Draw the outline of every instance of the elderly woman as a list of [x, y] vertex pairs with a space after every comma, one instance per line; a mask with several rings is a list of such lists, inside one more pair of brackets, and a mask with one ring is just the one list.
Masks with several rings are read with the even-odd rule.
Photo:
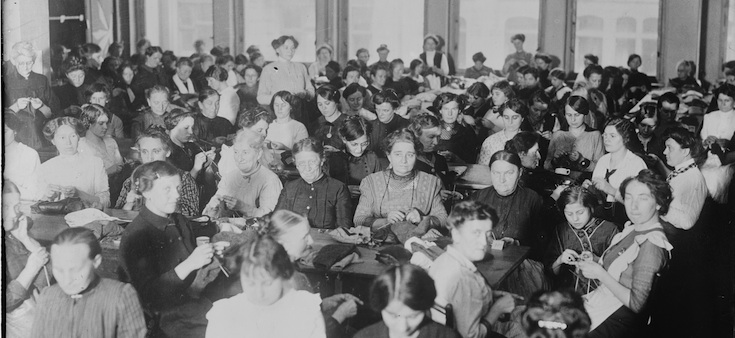
[[419, 226], [416, 230], [425, 232], [429, 226], [444, 224], [447, 214], [440, 197], [441, 181], [435, 176], [416, 170], [415, 165], [420, 144], [417, 138], [410, 131], [403, 129], [392, 133], [384, 141], [384, 148], [391, 165], [390, 169], [372, 174], [363, 179], [360, 185], [361, 196], [355, 213], [354, 222], [356, 226], [365, 226], [375, 230], [397, 223], [406, 223], [415, 224]]
[[259, 160], [262, 155], [264, 144], [263, 136], [249, 129], [242, 129], [237, 134], [232, 148], [237, 169], [223, 173], [216, 193], [204, 209], [203, 213], [212, 216], [216, 216], [226, 211], [233, 211], [248, 217], [260, 217], [273, 211], [277, 203], [282, 187], [281, 181], [275, 173], [263, 166]]
[[574, 264], [585, 278], [596, 280], [600, 285], [597, 289], [585, 295], [585, 307], [592, 321], [592, 331], [588, 337], [623, 337], [634, 336], [643, 319], [638, 314], [646, 305], [656, 273], [662, 270], [669, 258], [672, 247], [665, 236], [660, 217], [667, 213], [672, 197], [671, 190], [668, 184], [650, 171], [645, 169], [635, 176], [627, 178], [620, 185], [620, 194], [624, 196], [625, 209], [630, 219], [620, 234], [613, 237], [611, 244], [604, 252], [599, 260], [580, 260]]
[[368, 175], [384, 170], [388, 165], [387, 160], [378, 157], [374, 151], [370, 150], [370, 136], [372, 129], [372, 125], [360, 117], [356, 116], [352, 116], [347, 118], [338, 131], [340, 137], [344, 143], [344, 147], [343, 151], [332, 154], [328, 157], [329, 176], [333, 177], [347, 184], [353, 195], [358, 195], [360, 182]]
[[4, 230], [4, 242], [5, 246], [3, 252], [5, 297], [4, 301], [5, 309], [5, 330], [6, 337], [26, 337], [31, 331], [36, 311], [34, 295], [40, 290], [50, 285], [50, 266], [46, 268], [49, 261], [49, 254], [43, 246], [30, 236], [28, 227], [32, 224], [30, 218], [19, 212], [21, 197], [21, 193], [18, 188], [13, 182], [5, 180], [2, 187], [2, 225]]
[[555, 284], [553, 288], [572, 288], [582, 294], [586, 294], [594, 290], [599, 284], [576, 273], [574, 263], [583, 260], [598, 260], [609, 246], [614, 235], [618, 233], [617, 227], [614, 223], [593, 217], [593, 212], [599, 205], [599, 201], [593, 193], [579, 186], [573, 186], [565, 188], [558, 199], [556, 205], [558, 209], [565, 217], [565, 221], [557, 225], [544, 259], [547, 270], [552, 272]]
[[286, 183], [280, 195], [276, 209], [284, 209], [293, 211], [306, 216], [311, 224], [317, 228], [332, 229], [339, 227], [352, 228], [352, 208], [350, 204], [349, 191], [343, 182], [325, 175], [323, 170], [325, 160], [324, 148], [319, 140], [312, 138], [305, 138], [294, 145], [293, 151], [295, 162], [300, 178]]
[[370, 136], [370, 142], [373, 146], [373, 150], [381, 157], [385, 157], [385, 153], [379, 147], [387, 136], [395, 131], [408, 126], [409, 121], [396, 113], [400, 105], [400, 101], [396, 93], [391, 90], [384, 90], [372, 96], [371, 100], [375, 107], [377, 115], [377, 119], [370, 121], [372, 128], [372, 132]]
[[523, 129], [528, 129], [528, 122], [524, 121], [528, 118], [529, 112], [528, 107], [519, 100], [513, 99], [505, 104], [501, 115], [504, 125], [503, 129], [490, 136], [483, 141], [478, 158], [477, 163], [483, 165], [488, 164], [491, 156], [498, 151], [504, 149], [506, 142], [511, 139], [519, 132]]
[[147, 90], [145, 93], [149, 107], [133, 120], [132, 125], [132, 138], [137, 138], [142, 131], [154, 126], [165, 128], [164, 117], [163, 119], [164, 114], [176, 108], [176, 106], [171, 105], [169, 101], [169, 92], [167, 88], [163, 86], [157, 85]]
[[85, 136], [79, 140], [79, 152], [102, 159], [106, 171], [108, 175], [114, 175], [122, 170], [123, 160], [116, 141], [106, 134], [109, 124], [109, 119], [110, 113], [102, 106], [95, 104], [88, 104], [83, 107], [80, 116], [81, 123], [86, 129]]
[[71, 117], [61, 117], [49, 121], [44, 128], [44, 135], [56, 148], [59, 155], [45, 162], [40, 166], [39, 175], [39, 199], [52, 201], [72, 197], [79, 197], [87, 205], [101, 209], [108, 206], [110, 197], [107, 175], [105, 171], [105, 167], [101, 159], [93, 156], [79, 153], [78, 148], [79, 140], [84, 131], [84, 127], [78, 119]]
[[357, 83], [353, 83], [346, 86], [342, 94], [344, 102], [342, 107], [344, 114], [351, 116], [359, 116], [369, 121], [375, 120], [378, 116], [376, 114], [364, 108], [364, 101], [367, 95], [367, 90]]
[[603, 140], [599, 131], [589, 129], [584, 122], [584, 116], [590, 113], [590, 108], [588, 102], [584, 97], [578, 96], [571, 96], [565, 107], [565, 118], [568, 125], [568, 130], [563, 130], [554, 132], [549, 145], [547, 158], [543, 166], [548, 170], [554, 170], [558, 168], [564, 168], [577, 171], [591, 173], [595, 168], [599, 159], [603, 156], [604, 152]]
[[682, 93], [690, 89], [702, 91], [700, 84], [696, 78], [696, 65], [694, 61], [686, 60], [682, 60], [677, 63], [676, 67], [677, 71], [677, 77], [669, 79], [669, 86], [677, 89], [677, 92]]
[[445, 187], [449, 183], [445, 177], [449, 169], [445, 158], [436, 152], [436, 148], [441, 133], [439, 120], [434, 114], [428, 113], [421, 113], [410, 118], [410, 125], [406, 128], [411, 131], [419, 141], [420, 147], [417, 153], [417, 161], [415, 167], [419, 171], [433, 175], [435, 175], [441, 179]]
[[163, 52], [161, 48], [156, 46], [151, 46], [145, 49], [145, 59], [144, 63], [139, 65], [131, 84], [131, 87], [135, 96], [135, 100], [133, 103], [133, 107], [137, 109], [146, 105], [145, 101], [147, 90], [152, 88], [155, 86], [165, 86], [168, 84], [168, 80], [165, 76], [164, 72], [161, 68], [161, 59], [163, 55]]
[[434, 279], [436, 287], [436, 303], [442, 306], [449, 304], [453, 306], [455, 320], [453, 324], [463, 337], [477, 338], [492, 337], [494, 332], [509, 337], [526, 337], [517, 322], [500, 322], [500, 317], [513, 311], [515, 307], [515, 297], [510, 293], [492, 290], [485, 279], [477, 270], [475, 263], [485, 259], [487, 247], [491, 240], [493, 228], [498, 226], [498, 216], [494, 210], [486, 205], [475, 201], [463, 201], [454, 207], [448, 219], [448, 226], [451, 232], [452, 244], [446, 247], [446, 251], [434, 261], [429, 270], [430, 276]]
[[22, 41], [13, 45], [9, 55], [13, 67], [9, 67], [3, 78], [4, 101], [3, 106], [10, 109], [19, 117], [22, 128], [19, 132], [19, 141], [33, 148], [38, 148], [42, 146], [41, 131], [46, 120], [52, 116], [51, 103], [51, 89], [48, 78], [32, 71], [37, 54], [30, 42]]
[[646, 163], [635, 153], [641, 153], [642, 147], [637, 137], [634, 125], [630, 121], [619, 119], [614, 119], [606, 123], [603, 135], [604, 146], [607, 153], [600, 158], [593, 172], [591, 180], [585, 181], [584, 186], [593, 185], [596, 189], [604, 193], [606, 198], [604, 218], [622, 225], [627, 219], [622, 208], [623, 196], [618, 193], [620, 185], [626, 178], [634, 176], [643, 169], [647, 169]]
[[429, 34], [424, 37], [423, 44], [423, 53], [420, 54], [420, 58], [427, 66], [426, 72], [435, 74], [439, 76], [445, 76], [449, 75], [450, 70], [447, 57], [441, 52], [436, 50], [439, 44], [439, 40], [437, 36], [433, 34]]
[[287, 91], [294, 94], [307, 93], [312, 96], [314, 95], [314, 88], [310, 81], [310, 78], [306, 68], [303, 64], [291, 61], [298, 47], [298, 41], [292, 36], [286, 36], [284, 35], [272, 41], [271, 45], [275, 49], [278, 59], [264, 67], [261, 77], [258, 93], [258, 102], [263, 105], [272, 104], [273, 95], [281, 91]]
[[[171, 142], [167, 134], [162, 131], [155, 128], [152, 128], [143, 132], [136, 141], [135, 145], [140, 155], [141, 162], [144, 164], [156, 161], [166, 161], [171, 154]], [[181, 181], [178, 192], [179, 196], [177, 204], [176, 212], [188, 217], [193, 217], [199, 215], [199, 190], [197, 184], [188, 172], [177, 168]], [[114, 208], [118, 209], [139, 211], [143, 205], [143, 199], [138, 186], [133, 187], [133, 179], [130, 177], [123, 182], [121, 191]]]
[[191, 78], [193, 67], [193, 63], [190, 58], [182, 57], [177, 60], [176, 65], [176, 74], [173, 75], [168, 83], [168, 87], [171, 93], [182, 95], [196, 95], [201, 89], [198, 82], [193, 81]]
[[277, 117], [269, 126], [266, 139], [270, 142], [272, 148], [279, 154], [286, 150], [290, 150], [294, 143], [309, 136], [306, 127], [300, 122], [293, 119], [291, 113], [295, 106], [298, 107], [298, 98], [290, 92], [284, 91], [280, 91], [272, 96], [270, 107]]
[[464, 110], [466, 102], [463, 96], [450, 93], [442, 93], [433, 101], [433, 107], [437, 116], [441, 121], [441, 132], [436, 149], [438, 153], [446, 158], [450, 162], [455, 162], [474, 163], [479, 143], [474, 130], [460, 123], [460, 113]]
[[9, 113], [5, 113], [3, 118], [4, 132], [4, 159], [3, 178], [13, 183], [19, 191], [22, 199], [29, 200], [36, 199], [38, 178], [38, 171], [41, 165], [38, 153], [32, 148], [18, 141], [17, 135], [23, 128], [21, 121], [15, 114]]
[[[270, 123], [274, 120], [273, 114], [262, 107], [258, 106], [241, 112], [238, 117], [238, 130], [248, 129], [266, 138]], [[231, 137], [228, 137], [228, 141], [222, 145], [220, 153], [220, 159], [217, 164], [220, 173], [226, 173], [237, 169], [232, 146]], [[280, 158], [276, 158], [275, 153], [268, 140], [265, 140], [265, 145], [260, 160], [261, 164], [273, 170], [283, 170], [283, 164]]]
[[308, 69], [308, 72], [310, 79], [315, 79], [321, 76], [326, 76], [326, 66], [333, 58], [333, 50], [331, 46], [327, 44], [323, 44], [318, 46], [316, 50], [316, 61], [311, 64]]
[[66, 77], [67, 81], [64, 85], [54, 88], [55, 95], [59, 98], [59, 108], [63, 110], [71, 106], [80, 106], [86, 102], [84, 96], [84, 94], [88, 86], [85, 84], [86, 68], [84, 60], [73, 56], [69, 56], [62, 65], [62, 68]]
[[335, 152], [340, 150], [343, 146], [342, 140], [338, 135], [338, 130], [344, 122], [347, 116], [339, 111], [339, 104], [341, 96], [339, 90], [335, 87], [331, 85], [325, 85], [318, 88], [316, 92], [316, 103], [321, 115], [313, 124], [313, 136], [319, 141], [323, 143], [326, 150], [330, 152]]
[[459, 338], [459, 333], [432, 320], [427, 314], [434, 304], [436, 293], [433, 280], [426, 271], [414, 265], [406, 264], [404, 265], [391, 267], [380, 275], [373, 281], [370, 291], [370, 304], [374, 311], [381, 313], [383, 320], [359, 331], [354, 337], [358, 338], [385, 337], [436, 337]]

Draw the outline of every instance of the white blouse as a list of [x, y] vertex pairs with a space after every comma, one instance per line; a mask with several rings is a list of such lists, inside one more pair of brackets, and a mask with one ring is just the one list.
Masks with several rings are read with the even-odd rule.
[[5, 147], [3, 177], [14, 183], [20, 191], [21, 199], [30, 200], [35, 200], [37, 196], [38, 171], [41, 166], [38, 153], [33, 149], [21, 143], [14, 143], [12, 146]]
[[[642, 170], [647, 168], [646, 164], [641, 158], [630, 151], [624, 150], [626, 153], [622, 161], [618, 163], [616, 168], [610, 168], [611, 153], [608, 153], [602, 156], [598, 161], [592, 176], [594, 178], [605, 178], [607, 171], [615, 171], [608, 177], [608, 181], [617, 191], [625, 178], [636, 176]], [[615, 200], [614, 196], [607, 195], [607, 202], [614, 202]]]
[[268, 130], [266, 139], [270, 141], [280, 142], [290, 149], [297, 142], [308, 137], [308, 132], [305, 126], [300, 122], [292, 119], [285, 123], [279, 123], [277, 120], [270, 123]]
[[116, 141], [110, 137], [104, 137], [103, 140], [105, 145], [104, 149], [100, 148], [96, 145], [90, 142], [84, 137], [79, 140], [78, 149], [79, 153], [97, 157], [101, 159], [106, 170], [115, 166], [123, 165], [123, 160]]
[[108, 207], [110, 198], [108, 180], [102, 160], [99, 158], [89, 155], [78, 153], [74, 155], [59, 155], [41, 164], [39, 173], [38, 196], [42, 199], [49, 189], [49, 185], [72, 186], [79, 190], [89, 194], [97, 196], [100, 200], [103, 207]]

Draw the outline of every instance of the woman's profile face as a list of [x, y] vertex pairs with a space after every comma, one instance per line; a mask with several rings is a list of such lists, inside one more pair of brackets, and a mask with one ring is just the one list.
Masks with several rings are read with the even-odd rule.
[[57, 149], [60, 155], [73, 155], [77, 153], [77, 149], [79, 140], [79, 136], [74, 128], [68, 125], [60, 125], [57, 129], [52, 140], [52, 142]]
[[303, 222], [289, 228], [280, 235], [277, 240], [284, 248], [288, 254], [292, 262], [304, 257], [306, 255], [309, 248], [313, 243], [313, 239], [310, 234], [311, 227], [307, 222]]
[[535, 169], [538, 167], [540, 160], [539, 145], [537, 143], [526, 152], [519, 154], [521, 158], [522, 166], [529, 169]]
[[3, 227], [5, 231], [11, 231], [16, 229], [18, 225], [18, 219], [21, 215], [20, 208], [20, 194], [16, 192], [8, 193], [2, 195], [2, 211]]
[[277, 50], [276, 49], [278, 55], [284, 59], [290, 61], [293, 57], [295, 53], [296, 48], [294, 43], [291, 39], [287, 39], [281, 46], [279, 46]]
[[384, 86], [387, 80], [387, 72], [383, 69], [378, 69], [372, 77], [373, 82], [381, 87]]
[[347, 102], [350, 109], [350, 110], [354, 111], [358, 111], [362, 108], [364, 99], [363, 95], [360, 91], [356, 91], [356, 92], [347, 97]]
[[66, 74], [67, 77], [72, 85], [76, 88], [78, 88], [83, 85], [85, 78], [85, 74], [84, 70], [75, 70]]
[[543, 59], [539, 58], [535, 59], [536, 66], [541, 70], [547, 70], [549, 65], [549, 64], [544, 61]]
[[261, 118], [256, 124], [249, 128], [253, 131], [259, 134], [264, 137], [266, 138], [269, 125], [267, 121], [262, 119]]
[[632, 180], [627, 186], [624, 198], [624, 202], [626, 213], [630, 220], [635, 224], [644, 224], [650, 220], [658, 218], [658, 206], [655, 197], [647, 185], [636, 180]]
[[631, 70], [636, 70], [640, 67], [642, 63], [640, 59], [641, 58], [633, 58], [628, 64]]
[[333, 101], [324, 98], [320, 95], [316, 95], [317, 99], [317, 106], [322, 115], [326, 118], [333, 116], [337, 111], [337, 103]]
[[194, 119], [191, 117], [186, 117], [179, 122], [170, 132], [171, 138], [181, 143], [187, 143], [192, 141], [194, 137], [193, 127], [194, 125]]
[[379, 121], [383, 123], [387, 123], [391, 121], [395, 113], [395, 110], [392, 105], [388, 102], [385, 102], [375, 106], [375, 109], [378, 116]]
[[381, 312], [382, 318], [389, 331], [389, 335], [392, 337], [408, 337], [414, 334], [419, 328], [425, 317], [425, 312], [412, 309], [399, 300], [393, 299]]
[[518, 182], [520, 178], [520, 169], [515, 165], [503, 160], [496, 160], [491, 166], [491, 177], [493, 186], [500, 196], [507, 196], [511, 194], [516, 190]]
[[278, 119], [282, 119], [290, 117], [291, 107], [291, 105], [280, 97], [277, 96], [274, 100], [274, 104], [273, 105], [274, 111]]
[[95, 122], [90, 125], [89, 130], [91, 132], [96, 136], [102, 138], [104, 137], [108, 129], [109, 125], [109, 117], [103, 114], [98, 117]]
[[488, 219], [483, 220], [473, 220], [465, 221], [460, 227], [451, 229], [451, 235], [453, 242], [453, 246], [464, 256], [472, 262], [480, 261], [485, 258], [487, 245], [492, 237], [492, 221]]
[[406, 176], [413, 170], [416, 159], [416, 151], [413, 143], [399, 141], [393, 145], [389, 154], [388, 153], [388, 158], [394, 173], [399, 176]]
[[176, 209], [179, 198], [179, 187], [181, 183], [180, 175], [174, 175], [172, 176], [161, 176], [153, 182], [153, 186], [147, 191], [143, 192], [142, 194], [145, 199], [145, 205], [150, 211], [160, 216], [167, 216], [173, 213]]
[[584, 227], [591, 219], [592, 215], [590, 208], [584, 206], [579, 202], [571, 203], [566, 205], [564, 209], [564, 214], [567, 221], [572, 227], [576, 229], [580, 229]]
[[6, 125], [4, 125], [4, 144], [6, 147], [15, 142], [15, 131], [10, 128]]
[[127, 85], [130, 85], [132, 82], [134, 75], [132, 68], [128, 67], [126, 67], [122, 72], [122, 77], [124, 81]]
[[515, 132], [519, 130], [522, 123], [524, 119], [521, 115], [510, 109], [506, 108], [503, 112], [502, 116], [504, 123], [506, 131], [511, 132]]
[[608, 153], [613, 153], [625, 148], [623, 138], [620, 134], [615, 126], [610, 125], [605, 128], [602, 136], [605, 148]]
[[553, 87], [558, 89], [559, 88], [563, 86], [564, 82], [561, 80], [555, 77], [549, 77], [549, 79]]
[[508, 99], [504, 92], [498, 89], [493, 89], [491, 92], [493, 104], [495, 106], [499, 106], [505, 103]]
[[398, 78], [402, 77], [404, 72], [405, 68], [404, 64], [400, 63], [397, 63], [392, 69], [392, 77], [394, 78]]
[[345, 145], [347, 150], [352, 156], [357, 157], [362, 156], [367, 149], [370, 143], [369, 142], [367, 135], [363, 135], [352, 141], [348, 141], [344, 140]]
[[211, 119], [216, 118], [219, 106], [219, 95], [211, 95], [204, 100], [198, 103], [201, 111], [203, 115]]

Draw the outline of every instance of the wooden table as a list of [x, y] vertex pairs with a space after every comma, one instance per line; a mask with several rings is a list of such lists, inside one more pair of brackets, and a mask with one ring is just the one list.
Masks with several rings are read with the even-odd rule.
[[449, 170], [460, 173], [457, 178], [454, 184], [456, 190], [480, 190], [492, 186], [492, 180], [490, 174], [490, 170], [489, 166], [477, 164], [464, 164], [460, 165], [449, 165]]

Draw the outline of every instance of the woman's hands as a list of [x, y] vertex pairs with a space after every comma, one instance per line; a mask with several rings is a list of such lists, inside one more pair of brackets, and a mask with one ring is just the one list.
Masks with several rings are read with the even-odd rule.
[[214, 248], [212, 244], [204, 244], [196, 247], [190, 255], [174, 269], [178, 277], [182, 280], [186, 279], [189, 274], [194, 271], [197, 270], [211, 262], [214, 254]]
[[609, 273], [598, 263], [591, 260], [587, 261], [588, 260], [581, 260], [573, 264], [577, 266], [578, 269], [582, 272], [583, 276], [587, 278], [600, 280], [604, 278], [605, 276], [609, 276]]
[[407, 221], [415, 224], [420, 223], [424, 216], [420, 213], [418, 209], [414, 208], [413, 209], [409, 211], [406, 215], [405, 220]]
[[26, 268], [33, 272], [34, 275], [39, 271], [48, 263], [49, 259], [49, 254], [44, 247], [40, 247], [35, 250], [31, 252], [26, 263]]
[[575, 251], [571, 249], [567, 249], [557, 258], [557, 262], [570, 265], [574, 265], [574, 263], [580, 260], [580, 255]]
[[397, 210], [388, 213], [387, 217], [388, 223], [396, 223], [405, 220], [406, 216], [404, 212]]
[[[134, 191], [133, 192], [132, 190], [127, 193], [126, 197], [125, 204], [123, 207], [124, 210], [132, 210], [132, 208], [142, 197], [142, 196]], [[130, 209], [127, 208], [129, 207]]]
[[338, 294], [322, 299], [322, 310], [328, 313], [334, 311], [332, 317], [340, 323], [347, 319], [357, 315], [357, 305], [363, 305], [363, 302], [358, 298], [350, 294]]
[[586, 190], [591, 186], [593, 186], [600, 191], [612, 196], [616, 196], [617, 191], [612, 185], [603, 178], [596, 177], [591, 180], [585, 180], [582, 185]]

